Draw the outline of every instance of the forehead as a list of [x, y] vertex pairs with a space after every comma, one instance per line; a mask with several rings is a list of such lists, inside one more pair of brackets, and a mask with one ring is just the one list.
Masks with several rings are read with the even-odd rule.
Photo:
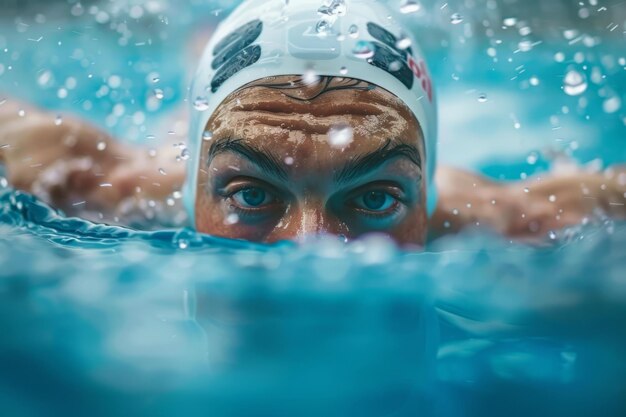
[[[399, 140], [415, 146], [423, 154], [423, 139], [419, 124], [408, 107], [394, 95], [383, 89], [362, 81], [348, 78], [322, 77], [306, 83], [300, 76], [284, 76], [263, 79], [248, 85], [228, 97], [218, 108], [207, 124], [206, 129], [213, 133], [213, 141], [225, 138], [241, 139], [258, 148], [272, 153], [280, 157], [307, 157], [306, 161], [344, 159], [376, 150], [389, 140]], [[204, 141], [202, 154], [205, 155], [212, 141]], [[315, 153], [319, 158], [310, 158]]]

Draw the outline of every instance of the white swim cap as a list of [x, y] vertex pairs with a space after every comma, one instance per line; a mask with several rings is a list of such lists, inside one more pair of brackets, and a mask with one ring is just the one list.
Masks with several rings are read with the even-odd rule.
[[431, 79], [423, 56], [412, 32], [395, 20], [389, 7], [374, 0], [246, 0], [227, 18], [219, 25], [204, 52], [192, 86], [190, 99], [192, 110], [189, 143], [190, 157], [184, 195], [186, 207], [191, 220], [195, 226], [195, 204], [202, 139], [207, 122], [218, 107], [231, 93], [252, 82], [269, 76], [302, 75], [312, 70], [318, 76], [350, 77], [374, 84], [394, 94], [410, 108], [420, 125], [424, 136], [426, 153], [424, 174], [427, 187], [427, 211], [430, 216], [434, 211], [437, 201], [434, 177], [436, 162], [437, 119], [436, 102]]

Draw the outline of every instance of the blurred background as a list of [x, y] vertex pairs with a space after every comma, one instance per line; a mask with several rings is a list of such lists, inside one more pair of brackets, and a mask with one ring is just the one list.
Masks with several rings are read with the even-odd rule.
[[[401, 13], [408, 0], [388, 0], [399, 19], [410, 21], [428, 58], [438, 94], [440, 111], [440, 161], [480, 170], [496, 178], [511, 179], [546, 169], [556, 156], [604, 166], [626, 160], [626, 113], [623, 105], [626, 86], [626, 54], [623, 47], [626, 36], [626, 6], [623, 2], [602, 0], [482, 0], [420, 0], [410, 13]], [[140, 142], [151, 136], [151, 127], [165, 114], [183, 105], [194, 64], [213, 28], [240, 1], [208, 0], [148, 0], [58, 1], [2, 0], [0, 10], [0, 94], [14, 94], [56, 111], [78, 113], [127, 140]]]

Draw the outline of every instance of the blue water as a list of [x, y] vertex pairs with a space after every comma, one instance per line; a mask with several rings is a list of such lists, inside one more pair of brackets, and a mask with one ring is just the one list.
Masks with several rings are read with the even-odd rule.
[[[477, 229], [432, 242], [424, 253], [402, 252], [380, 237], [345, 244], [327, 236], [298, 246], [286, 243], [269, 247], [199, 235], [188, 229], [139, 231], [68, 218], [34, 198], [0, 183], [0, 402], [3, 416], [129, 415], [184, 416], [504, 416], [622, 416], [626, 414], [626, 332], [622, 323], [626, 313], [626, 225], [598, 216], [588, 225], [561, 232], [543, 247], [528, 247]], [[610, 97], [626, 98], [626, 71], [619, 62], [623, 55], [624, 7], [621, 3], [578, 6], [578, 2], [423, 2], [426, 15], [409, 17], [430, 30], [424, 40], [441, 105], [440, 159], [508, 181], [546, 170], [564, 158], [583, 164], [607, 165], [626, 161], [624, 110], [604, 106]], [[76, 2], [2, 10], [0, 30], [0, 94], [14, 94], [61, 113], [74, 112], [130, 141], [143, 142], [156, 124], [185, 97], [187, 68], [178, 66], [192, 55], [184, 52], [187, 38], [212, 25], [233, 5], [229, 2], [191, 1], [185, 8], [160, 0], [139, 19], [132, 19], [126, 2], [104, 2], [99, 9], [68, 12]], [[572, 68], [587, 74], [589, 85], [583, 96], [570, 96], [562, 90], [564, 73]], [[527, 52], [515, 52], [526, 37], [540, 43]], [[513, 29], [501, 29], [503, 18], [518, 17]], [[450, 13], [461, 12], [465, 22], [451, 26]], [[166, 95], [158, 104], [151, 100], [155, 87]], [[491, 46], [497, 49], [498, 63], [486, 51]], [[569, 28], [579, 31], [571, 40], [563, 34]], [[111, 76], [120, 76], [120, 86], [111, 88]], [[589, 18], [581, 18], [581, 7], [591, 10]], [[487, 37], [484, 21], [497, 33]], [[598, 39], [593, 45], [581, 37], [585, 34]], [[518, 34], [527, 25], [533, 34]], [[526, 157], [537, 151], [537, 163]]]

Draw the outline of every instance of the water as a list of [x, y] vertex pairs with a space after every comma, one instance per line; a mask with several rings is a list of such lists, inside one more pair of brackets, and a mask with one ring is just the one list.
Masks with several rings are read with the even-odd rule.
[[[188, 229], [137, 231], [64, 217], [33, 197], [12, 190], [0, 176], [0, 402], [5, 416], [77, 415], [358, 416], [415, 415], [436, 416], [625, 415], [626, 335], [623, 324], [626, 311], [626, 225], [596, 215], [586, 226], [552, 233], [541, 247], [528, 247], [477, 229], [431, 243], [423, 254], [401, 251], [380, 237], [346, 244], [330, 236], [298, 246], [287, 243], [265, 246], [199, 235]], [[626, 79], [623, 45], [624, 6], [606, 3], [485, 1], [467, 2], [398, 2], [398, 8], [416, 3], [404, 17], [426, 27], [431, 36], [421, 39], [438, 89], [441, 114], [440, 156], [442, 161], [477, 170], [496, 179], [511, 180], [549, 170], [556, 156], [596, 166], [626, 161], [624, 98]], [[74, 112], [131, 141], [155, 145], [155, 125], [186, 96], [186, 70], [179, 67], [195, 54], [185, 51], [188, 38], [219, 20], [234, 3], [190, 1], [186, 8], [158, 0], [138, 9], [123, 2], [50, 4], [10, 3], [0, 26], [0, 104], [6, 91], [52, 109], [61, 117]], [[579, 89], [583, 78], [587, 89], [573, 96], [564, 89], [570, 85]], [[582, 75], [571, 83], [570, 70]], [[463, 22], [450, 21], [458, 13]]]

